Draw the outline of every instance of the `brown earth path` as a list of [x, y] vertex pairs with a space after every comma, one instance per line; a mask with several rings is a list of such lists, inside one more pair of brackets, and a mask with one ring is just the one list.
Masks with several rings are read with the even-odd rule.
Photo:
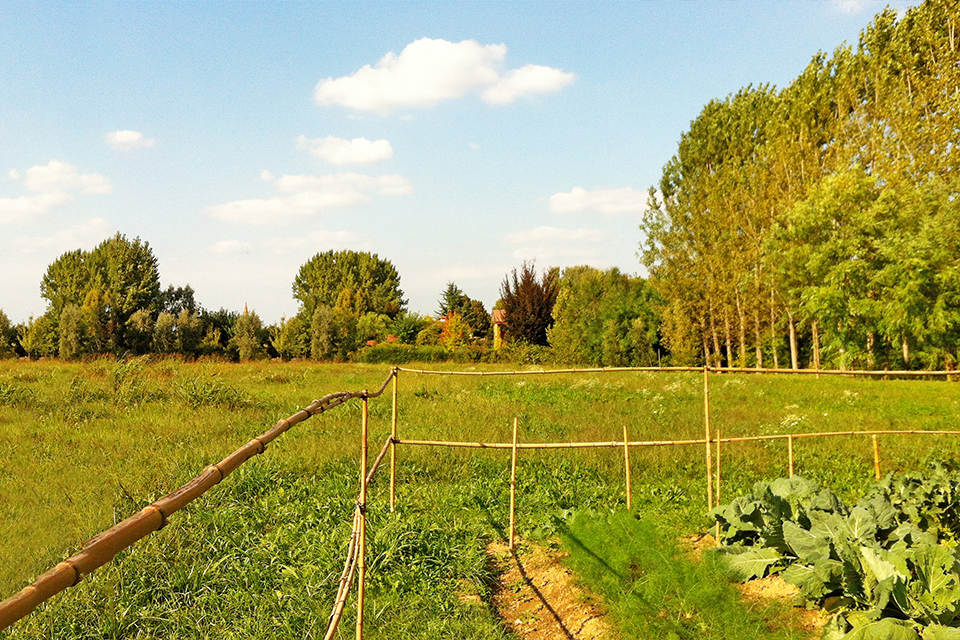
[[[517, 545], [518, 551], [513, 553], [504, 542], [492, 542], [487, 547], [487, 552], [501, 571], [492, 601], [508, 629], [525, 640], [602, 640], [616, 636], [606, 618], [600, 599], [579, 586], [573, 573], [562, 563], [568, 552], [545, 548], [526, 542]], [[776, 575], [735, 585], [746, 602], [789, 601], [794, 599], [800, 591]], [[812, 638], [819, 638], [823, 626], [831, 616], [820, 610], [806, 610], [798, 607], [791, 610], [788, 623], [803, 630]], [[713, 536], [700, 534], [686, 537], [679, 542], [690, 558], [699, 560], [703, 550], [718, 545]]]
[[612, 636], [610, 627], [604, 618], [605, 614], [596, 598], [579, 587], [572, 572], [561, 561], [568, 553], [525, 543], [517, 546], [519, 552], [513, 553], [502, 541], [488, 544], [487, 551], [502, 570], [493, 600], [507, 628], [525, 640], [601, 640]]

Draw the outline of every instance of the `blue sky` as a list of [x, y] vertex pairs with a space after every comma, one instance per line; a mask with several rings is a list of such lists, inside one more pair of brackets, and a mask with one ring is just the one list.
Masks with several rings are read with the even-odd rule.
[[410, 309], [431, 314], [448, 280], [491, 307], [505, 273], [529, 259], [541, 267], [585, 264], [643, 274], [636, 255], [645, 190], [657, 182], [681, 135], [706, 102], [752, 83], [789, 84], [816, 52], [852, 42], [884, 3], [865, 0], [570, 2], [18, 2], [0, 3], [0, 306], [15, 323], [45, 310], [38, 286], [47, 265], [68, 249], [89, 249], [117, 231], [149, 242], [159, 260], [162, 285], [192, 285], [203, 307], [242, 310], [246, 304], [269, 323], [298, 310], [290, 289], [299, 266], [319, 251], [346, 248], [374, 252], [396, 264]]

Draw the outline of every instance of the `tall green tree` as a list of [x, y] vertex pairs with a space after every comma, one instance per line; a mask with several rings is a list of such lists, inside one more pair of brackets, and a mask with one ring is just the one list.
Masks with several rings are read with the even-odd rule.
[[348, 310], [358, 318], [368, 312], [383, 314], [393, 318], [406, 306], [400, 287], [400, 277], [392, 263], [373, 254], [348, 250], [332, 251], [316, 254], [301, 267], [293, 283], [293, 296], [300, 301], [307, 317], [312, 317], [314, 309], [319, 305]]
[[7, 315], [0, 309], [0, 359], [10, 358], [15, 355], [14, 347], [17, 339], [16, 329], [12, 326]]
[[41, 293], [48, 301], [48, 311], [55, 333], [64, 308], [68, 305], [79, 306], [91, 332], [89, 350], [120, 352], [129, 348], [125, 335], [127, 323], [132, 315], [143, 308], [152, 314], [158, 311], [160, 294], [158, 263], [148, 243], [137, 238], [130, 240], [118, 233], [100, 244], [90, 252], [75, 250], [63, 254], [49, 266], [41, 282]]
[[489, 338], [492, 332], [492, 320], [481, 301], [472, 299], [468, 296], [453, 282], [448, 283], [438, 302], [437, 317], [445, 317], [455, 313], [461, 315], [461, 320], [469, 326], [468, 337]]
[[649, 366], [658, 364], [659, 299], [642, 278], [622, 274], [615, 268], [605, 271], [586, 266], [564, 268], [554, 310], [555, 324], [548, 331], [549, 343], [558, 359], [565, 362], [594, 366]]

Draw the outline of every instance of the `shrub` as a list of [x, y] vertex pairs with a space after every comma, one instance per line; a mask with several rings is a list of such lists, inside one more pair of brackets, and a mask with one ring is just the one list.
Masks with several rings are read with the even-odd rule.
[[358, 352], [356, 358], [358, 362], [378, 364], [402, 364], [410, 362], [437, 362], [449, 360], [450, 355], [443, 347], [427, 345], [412, 345], [393, 343], [384, 343], [365, 348]]

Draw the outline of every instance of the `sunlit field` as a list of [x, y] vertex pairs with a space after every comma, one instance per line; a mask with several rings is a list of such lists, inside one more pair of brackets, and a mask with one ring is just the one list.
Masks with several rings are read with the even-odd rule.
[[[238, 364], [103, 360], [84, 364], [0, 362], [0, 544], [0, 597], [9, 596], [95, 534], [170, 491], [310, 401], [331, 392], [379, 388], [390, 368], [380, 365], [289, 363]], [[6, 638], [234, 637], [239, 638], [322, 637], [343, 559], [357, 487], [360, 409], [357, 400], [298, 425], [198, 501], [171, 517], [168, 525], [1, 635]], [[492, 586], [485, 544], [506, 534], [510, 452], [400, 447], [398, 470], [398, 513], [387, 512], [385, 467], [372, 488], [368, 637], [509, 637], [490, 607], [460, 598], [466, 592], [479, 594], [484, 604]], [[625, 424], [634, 440], [703, 438], [703, 374], [652, 372], [594, 373], [517, 377], [443, 377], [403, 372], [399, 376], [399, 437], [509, 442], [513, 417], [519, 418], [521, 441], [619, 441]], [[711, 420], [726, 436], [873, 429], [951, 430], [960, 427], [960, 387], [956, 382], [740, 375], [710, 376]], [[551, 540], [575, 508], [608, 512], [625, 504], [622, 449], [521, 451], [518, 473], [518, 534], [528, 540]], [[707, 529], [703, 445], [632, 450], [634, 510], [667, 537]], [[872, 482], [873, 462], [870, 437], [797, 440], [796, 471], [853, 498]], [[730, 498], [758, 481], [787, 474], [786, 442], [725, 445], [723, 452], [723, 493]], [[947, 436], [881, 436], [882, 471], [923, 468], [929, 460], [958, 457], [960, 440]], [[371, 401], [371, 458], [390, 434], [390, 392]]]

